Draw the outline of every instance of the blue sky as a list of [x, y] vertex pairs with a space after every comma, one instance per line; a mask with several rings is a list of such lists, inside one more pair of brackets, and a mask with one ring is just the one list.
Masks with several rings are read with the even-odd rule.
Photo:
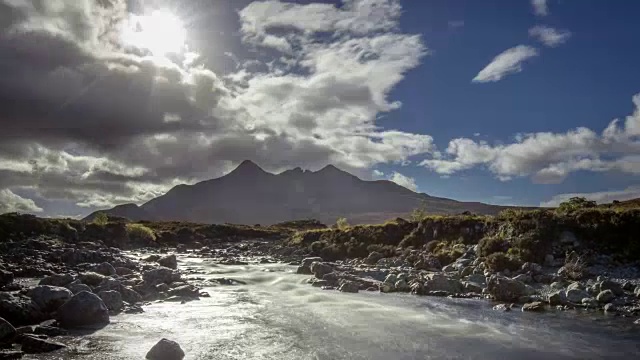
[[0, 52], [0, 127], [0, 211], [32, 212], [47, 216], [78, 216], [126, 202], [141, 204], [182, 183], [192, 183], [225, 175], [246, 158], [276, 173], [296, 166], [316, 171], [330, 163], [366, 179], [388, 179], [416, 191], [461, 200], [520, 205], [552, 205], [577, 194], [602, 202], [640, 197], [640, 24], [637, 20], [640, 2], [617, 0], [325, 0], [286, 1], [282, 0], [157, 0], [69, 1], [0, 0]]

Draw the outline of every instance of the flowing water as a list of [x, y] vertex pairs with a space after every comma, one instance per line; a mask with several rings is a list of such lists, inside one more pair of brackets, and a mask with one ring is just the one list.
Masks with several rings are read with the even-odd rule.
[[164, 337], [177, 341], [187, 354], [185, 360], [206, 359], [328, 359], [596, 359], [640, 359], [640, 332], [637, 326], [623, 327], [624, 321], [603, 316], [580, 316], [573, 312], [537, 314], [516, 311], [505, 313], [492, 310], [489, 303], [477, 300], [449, 299], [369, 292], [350, 294], [321, 290], [305, 283], [309, 276], [295, 275], [293, 266], [271, 264], [242, 266], [223, 266], [210, 263], [206, 259], [182, 258], [179, 266], [203, 269], [207, 275], [196, 275], [205, 278], [225, 277], [245, 281], [246, 285], [220, 286], [203, 289], [212, 296], [184, 304], [156, 303], [145, 307], [145, 314], [114, 316], [110, 325], [92, 334], [63, 340], [76, 349], [71, 352], [43, 355], [37, 359], [143, 359], [147, 351], [160, 339]]

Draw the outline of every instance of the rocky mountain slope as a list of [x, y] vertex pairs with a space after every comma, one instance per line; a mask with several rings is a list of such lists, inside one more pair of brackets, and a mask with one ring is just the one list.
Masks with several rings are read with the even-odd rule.
[[[108, 215], [124, 217], [134, 220], [186, 221], [204, 223], [270, 224], [296, 219], [314, 218], [326, 223], [333, 223], [339, 218], [346, 217], [350, 223], [379, 223], [394, 217], [408, 215], [413, 209], [422, 208], [433, 214], [453, 214], [468, 211], [481, 214], [495, 214], [505, 207], [473, 202], [461, 202], [414, 192], [388, 180], [366, 181], [330, 165], [318, 171], [306, 171], [299, 168], [288, 170], [278, 174], [268, 173], [251, 161], [244, 161], [234, 170], [225, 176], [191, 185], [178, 185], [165, 194], [139, 206], [132, 204], [121, 205], [105, 211]], [[94, 217], [95, 213], [88, 216], [87, 221]]]

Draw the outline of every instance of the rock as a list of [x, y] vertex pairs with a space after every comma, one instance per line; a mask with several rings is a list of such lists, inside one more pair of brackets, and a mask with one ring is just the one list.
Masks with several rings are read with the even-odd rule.
[[443, 267], [442, 270], [444, 272], [453, 272], [457, 271], [456, 267], [452, 264], [451, 264]]
[[69, 333], [65, 330], [57, 327], [44, 325], [39, 325], [34, 327], [32, 333], [38, 335], [45, 335], [51, 337], [59, 336], [68, 334]]
[[597, 295], [596, 300], [600, 303], [608, 303], [615, 299], [615, 295], [613, 291], [608, 289], [603, 291], [602, 291]]
[[521, 274], [514, 277], [513, 280], [521, 281], [522, 282], [528, 284], [533, 282], [533, 279], [531, 275], [529, 274]]
[[493, 307], [493, 310], [502, 311], [506, 312], [511, 310], [511, 307], [509, 305], [505, 304], [498, 304]]
[[556, 291], [549, 294], [548, 299], [549, 304], [552, 306], [560, 305], [564, 305], [567, 301], [566, 297], [565, 292], [560, 290], [561, 291]]
[[486, 278], [484, 275], [480, 274], [470, 274], [466, 279], [467, 281], [475, 283], [481, 285], [485, 285], [486, 283]]
[[612, 313], [617, 312], [617, 309], [615, 305], [611, 303], [607, 303], [603, 308], [605, 313]]
[[622, 286], [623, 290], [628, 291], [633, 291], [634, 289], [634, 284], [629, 281], [625, 281]]
[[550, 288], [553, 290], [560, 290], [564, 289], [564, 285], [565, 286], [562, 282], [554, 282], [550, 284]]
[[20, 359], [22, 358], [24, 354], [22, 351], [12, 350], [0, 350], [0, 359], [3, 360], [11, 360]]
[[388, 282], [385, 282], [381, 283], [379, 288], [380, 292], [387, 293], [389, 293], [395, 291], [395, 285], [392, 283]]
[[0, 313], [5, 320], [16, 326], [32, 324], [42, 321], [45, 317], [38, 305], [30, 298], [23, 295], [4, 292], [0, 292]]
[[4, 319], [0, 317], [0, 344], [9, 342], [17, 335], [17, 331], [16, 330], [9, 322]]
[[619, 283], [609, 280], [605, 280], [601, 282], [600, 282], [598, 287], [600, 291], [609, 290], [611, 290], [615, 296], [620, 296], [624, 294], [624, 291], [622, 287]]
[[383, 254], [380, 253], [375, 251], [372, 251], [367, 257], [364, 261], [365, 264], [372, 265], [376, 264], [378, 261], [384, 257]]
[[109, 323], [109, 318], [108, 309], [100, 297], [92, 293], [84, 291], [75, 295], [58, 309], [56, 319], [63, 328], [68, 328], [104, 324]]
[[129, 275], [134, 274], [134, 271], [128, 268], [124, 267], [116, 267], [115, 270], [116, 270], [116, 274], [120, 276], [125, 276]]
[[65, 286], [68, 289], [74, 294], [84, 291], [92, 292], [92, 289], [87, 285], [81, 283], [79, 279]]
[[634, 324], [639, 325], [640, 325], [640, 319], [638, 319], [634, 321]]
[[49, 276], [48, 276], [42, 279], [38, 284], [41, 285], [48, 285], [53, 286], [64, 287], [74, 281], [74, 279], [73, 275], [69, 274], [57, 274]]
[[171, 269], [164, 267], [160, 267], [155, 269], [154, 269], [143, 272], [143, 279], [145, 283], [154, 284], [164, 283], [169, 284], [175, 281], [180, 281], [180, 274]]
[[310, 268], [311, 272], [316, 278], [321, 279], [323, 278], [323, 276], [332, 272], [333, 272], [333, 267], [327, 263], [321, 262], [315, 262], [311, 264]]
[[175, 288], [170, 289], [167, 293], [171, 296], [192, 297], [198, 297], [199, 291], [197, 288], [192, 285], [182, 285], [184, 286], [179, 286]]
[[417, 270], [435, 270], [443, 268], [439, 261], [436, 257], [432, 256], [426, 256], [419, 259], [414, 264], [414, 268]]
[[115, 269], [111, 264], [107, 262], [103, 262], [103, 263], [97, 265], [92, 268], [91, 271], [105, 276], [112, 276], [117, 274]]
[[31, 354], [41, 353], [55, 351], [66, 347], [65, 345], [58, 343], [46, 340], [41, 339], [35, 336], [29, 335], [23, 335], [21, 338], [21, 349], [24, 353]]
[[462, 292], [463, 286], [460, 281], [448, 278], [446, 275], [440, 274], [429, 274], [427, 277], [427, 281], [425, 281], [424, 288], [425, 292], [436, 291], [445, 291], [451, 293], [458, 293]]
[[101, 283], [106, 279], [106, 277], [100, 274], [93, 272], [84, 272], [86, 273], [81, 273], [78, 275], [78, 279], [79, 279], [81, 283], [94, 287], [99, 285]]
[[35, 303], [45, 312], [53, 312], [72, 297], [73, 293], [67, 288], [44, 285], [41, 285], [29, 290], [28, 294]]
[[338, 289], [338, 291], [343, 292], [354, 293], [358, 293], [359, 291], [359, 287], [357, 283], [352, 281], [344, 280], [340, 285]]
[[466, 266], [468, 267], [464, 267], [460, 272], [461, 276], [463, 276], [463, 277], [471, 275], [473, 273], [474, 269], [472, 266]]
[[384, 283], [388, 283], [393, 285], [398, 281], [397, 276], [396, 274], [388, 274], [384, 280]]
[[6, 270], [0, 269], [0, 287], [6, 286], [7, 285], [13, 282], [14, 278], [14, 274], [11, 272]]
[[640, 285], [636, 286], [636, 287], [634, 291], [635, 296], [640, 299]]
[[116, 311], [120, 311], [122, 309], [123, 305], [122, 295], [118, 292], [113, 290], [109, 290], [105, 291], [102, 291], [97, 294], [102, 300], [106, 306], [108, 310]]
[[551, 254], [547, 254], [546, 256], [545, 254], [544, 265], [545, 266], [549, 267], [553, 266], [554, 262], [554, 256]]
[[526, 285], [522, 282], [504, 277], [494, 275], [490, 277], [487, 286], [487, 291], [496, 301], [515, 301], [522, 296], [527, 295], [528, 291]]
[[308, 257], [310, 258], [305, 258], [303, 259], [301, 264], [298, 268], [296, 272], [297, 274], [301, 274], [310, 275], [312, 274], [310, 267], [312, 263], [317, 262], [322, 262], [322, 258], [318, 257]]
[[157, 261], [158, 264], [164, 267], [172, 269], [177, 269], [177, 259], [175, 254], [171, 254], [160, 258]]
[[463, 283], [464, 289], [464, 291], [468, 293], [470, 292], [473, 293], [478, 293], [478, 294], [482, 293], [483, 289], [483, 287], [471, 282], [465, 282]]
[[549, 284], [553, 282], [556, 278], [556, 276], [552, 274], [536, 274], [538, 275], [534, 275], [533, 278], [535, 282], [545, 284]]
[[403, 292], [408, 292], [411, 290], [409, 286], [405, 280], [403, 279], [399, 279], [394, 285], [396, 291]]
[[565, 294], [566, 296], [567, 301], [572, 302], [570, 303], [580, 304], [582, 303], [582, 299], [590, 297], [590, 296], [586, 291], [579, 289], [569, 289], [571, 290], [567, 290]]
[[567, 286], [567, 290], [573, 290], [571, 289], [581, 290], [585, 290], [585, 288], [582, 283], [578, 282], [574, 282]]
[[542, 272], [542, 267], [540, 264], [529, 262], [527, 262], [522, 265], [521, 270], [524, 272], [530, 272], [533, 276]]
[[598, 302], [595, 298], [591, 297], [587, 297], [589, 298], [583, 298], [581, 304], [588, 307], [596, 307], [598, 306]]
[[150, 349], [145, 358], [148, 360], [181, 360], [185, 357], [185, 353], [177, 342], [162, 338], [156, 345], [155, 345]]
[[161, 284], [158, 284], [154, 287], [157, 292], [167, 292], [171, 289], [168, 284], [164, 283], [159, 283]]
[[522, 311], [541, 312], [545, 310], [544, 304], [542, 302], [538, 301], [534, 301], [534, 302], [527, 303], [523, 305], [522, 310]]
[[134, 304], [142, 301], [142, 296], [134, 290], [132, 288], [125, 286], [123, 286], [121, 290], [121, 295], [123, 300], [128, 303], [132, 305]]

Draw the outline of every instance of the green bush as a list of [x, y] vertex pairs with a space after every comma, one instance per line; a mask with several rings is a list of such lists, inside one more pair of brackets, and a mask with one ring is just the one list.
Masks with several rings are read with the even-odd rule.
[[344, 230], [348, 228], [349, 227], [349, 223], [348, 223], [346, 218], [340, 218], [336, 221], [336, 225], [337, 229]]
[[94, 224], [102, 226], [106, 225], [108, 223], [109, 219], [107, 214], [103, 212], [100, 212], [96, 214], [92, 222]]
[[479, 256], [485, 257], [498, 252], [503, 252], [508, 249], [508, 243], [504, 240], [500, 238], [496, 237], [486, 237], [481, 239], [478, 245], [479, 247]]
[[513, 257], [502, 252], [496, 252], [486, 257], [485, 263], [486, 268], [493, 272], [498, 272], [506, 270], [514, 271], [520, 268], [522, 264], [519, 260]]
[[556, 210], [559, 214], [569, 214], [582, 209], [594, 208], [597, 207], [597, 202], [589, 200], [583, 197], [573, 197], [566, 201], [561, 203]]
[[142, 224], [135, 223], [131, 223], [126, 225], [127, 234], [130, 240], [136, 242], [138, 241], [147, 243], [156, 241], [156, 236], [153, 230], [146, 226]]

